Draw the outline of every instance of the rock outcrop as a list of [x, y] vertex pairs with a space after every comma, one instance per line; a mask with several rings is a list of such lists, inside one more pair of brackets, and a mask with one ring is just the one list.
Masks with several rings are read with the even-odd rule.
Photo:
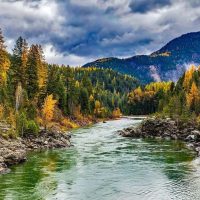
[[13, 139], [5, 139], [2, 137], [0, 137], [0, 174], [9, 172], [9, 166], [20, 163], [21, 163], [27, 160], [26, 156], [28, 151], [35, 150], [50, 149], [59, 148], [63, 148], [71, 146], [70, 139], [70, 134], [65, 133], [57, 131], [44, 131], [44, 130], [40, 132], [38, 136], [30, 135], [28, 137]]
[[169, 118], [165, 119], [149, 118], [145, 120], [137, 127], [133, 127], [127, 128], [121, 131], [118, 133], [124, 137], [143, 138], [153, 138], [158, 139], [158, 138], [162, 139], [171, 140], [181, 140], [185, 142], [186, 142], [188, 147], [194, 149], [198, 154], [200, 157], [200, 132], [195, 124], [191, 123], [180, 123]]

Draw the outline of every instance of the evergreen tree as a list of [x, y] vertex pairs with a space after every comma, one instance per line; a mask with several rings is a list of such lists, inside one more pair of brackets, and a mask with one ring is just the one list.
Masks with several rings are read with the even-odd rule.
[[27, 84], [26, 91], [27, 89], [28, 98], [33, 99], [38, 94], [39, 90], [38, 72], [38, 66], [40, 63], [40, 59], [37, 45], [32, 45], [30, 48], [28, 56], [27, 67], [27, 72], [26, 70], [27, 78]]
[[80, 91], [80, 96], [79, 100], [81, 105], [81, 112], [84, 114], [88, 114], [90, 112], [89, 107], [89, 97], [88, 92], [86, 88], [82, 88]]
[[23, 88], [27, 87], [26, 86], [27, 79], [26, 72], [27, 68], [28, 52], [28, 44], [25, 39], [24, 39], [20, 36], [17, 40], [15, 46], [13, 50], [13, 53], [11, 65], [12, 71], [11, 70], [12, 83], [12, 85], [13, 83], [15, 90], [19, 82], [21, 82]]

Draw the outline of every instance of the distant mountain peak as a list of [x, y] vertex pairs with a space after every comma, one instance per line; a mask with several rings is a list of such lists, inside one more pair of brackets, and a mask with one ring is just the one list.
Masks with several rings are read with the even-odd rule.
[[[181, 35], [181, 36], [174, 39], [167, 43], [167, 44], [157, 51], [156, 51], [149, 55], [138, 55], [128, 58], [123, 59], [119, 59], [114, 57], [104, 58], [99, 59], [93, 62], [85, 64], [83, 67], [87, 67], [92, 66], [104, 68], [111, 68], [120, 72], [127, 74], [132, 75], [136, 77], [143, 82], [146, 83], [153, 81], [161, 81], [159, 80], [165, 81], [170, 80], [177, 81], [178, 77], [182, 75], [186, 68], [186, 66], [194, 63], [198, 65], [200, 64], [200, 31], [198, 32], [193, 32]], [[156, 77], [155, 74], [155, 68], [156, 70]], [[152, 65], [153, 67], [153, 73], [152, 70]]]

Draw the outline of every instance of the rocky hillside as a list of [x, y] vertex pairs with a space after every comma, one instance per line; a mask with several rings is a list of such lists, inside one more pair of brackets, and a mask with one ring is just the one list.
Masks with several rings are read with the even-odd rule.
[[188, 33], [171, 41], [159, 50], [149, 55], [139, 55], [124, 59], [112, 58], [103, 58], [87, 64], [82, 67], [88, 67], [92, 66], [106, 68], [111, 68], [120, 72], [132, 75], [136, 77], [145, 84], [152, 81], [160, 81], [160, 80], [164, 81], [171, 80], [176, 81], [183, 73], [188, 65], [195, 63], [196, 65], [200, 64], [200, 32], [196, 32], [192, 33]]

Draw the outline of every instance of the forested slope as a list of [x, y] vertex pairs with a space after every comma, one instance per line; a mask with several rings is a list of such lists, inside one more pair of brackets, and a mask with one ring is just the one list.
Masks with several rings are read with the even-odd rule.
[[63, 129], [76, 127], [78, 124], [90, 122], [99, 118], [119, 117], [122, 112], [127, 114], [127, 109], [126, 105], [128, 92], [129, 92], [138, 85], [138, 81], [134, 78], [127, 75], [123, 75], [110, 69], [85, 68], [53, 65], [46, 62], [45, 57], [41, 45], [33, 44], [29, 46], [26, 40], [21, 37], [18, 38], [11, 55], [7, 52], [3, 35], [0, 30], [0, 121], [10, 125], [11, 129], [2, 135], [11, 136], [23, 136], [30, 133], [38, 134], [39, 127]]

